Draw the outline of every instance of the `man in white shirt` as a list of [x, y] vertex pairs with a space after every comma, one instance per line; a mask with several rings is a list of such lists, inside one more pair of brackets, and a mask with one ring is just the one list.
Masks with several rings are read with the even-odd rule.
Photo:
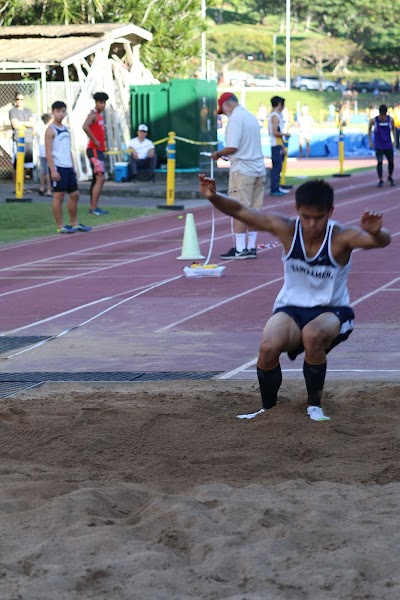
[[137, 174], [139, 170], [145, 170], [149, 171], [149, 180], [154, 183], [155, 179], [154, 171], [155, 171], [157, 164], [157, 156], [155, 152], [155, 147], [152, 141], [147, 138], [148, 128], [146, 124], [139, 124], [137, 132], [137, 136], [129, 141], [127, 149], [130, 155], [130, 161], [129, 165], [130, 169], [130, 179], [133, 183], [137, 183]]
[[[237, 97], [232, 92], [225, 92], [218, 98], [218, 114], [223, 114], [229, 118], [225, 134], [225, 147], [212, 153], [212, 158], [216, 160], [221, 157], [228, 157], [230, 162], [229, 185], [229, 195], [239, 201], [243, 206], [257, 210], [261, 210], [263, 205], [265, 176], [265, 168], [261, 142], [260, 129], [258, 121], [256, 117], [239, 104]], [[227, 252], [219, 256], [224, 260], [257, 258], [257, 232], [238, 220], [234, 220], [235, 245]]]

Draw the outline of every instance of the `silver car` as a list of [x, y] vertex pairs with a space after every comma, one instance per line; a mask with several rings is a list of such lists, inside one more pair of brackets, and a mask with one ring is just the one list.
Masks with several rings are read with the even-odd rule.
[[[309, 77], [297, 75], [291, 82], [291, 86], [296, 89], [303, 91], [312, 90], [320, 90], [320, 81], [318, 77]], [[335, 82], [323, 79], [322, 82], [322, 91], [332, 92], [338, 90], [338, 84]]]
[[257, 74], [252, 79], [248, 85], [256, 87], [281, 88], [284, 88], [286, 85], [284, 81], [270, 77]]

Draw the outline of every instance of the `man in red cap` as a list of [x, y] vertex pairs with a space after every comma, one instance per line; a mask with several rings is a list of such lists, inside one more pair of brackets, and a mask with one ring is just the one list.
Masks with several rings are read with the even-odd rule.
[[[265, 168], [262, 150], [259, 124], [256, 117], [239, 104], [237, 97], [231, 92], [225, 92], [218, 98], [218, 114], [225, 114], [229, 119], [225, 134], [225, 148], [214, 152], [211, 157], [215, 160], [223, 156], [229, 157], [230, 162], [229, 185], [228, 195], [239, 201], [244, 207], [260, 210], [263, 204], [265, 176]], [[228, 252], [220, 255], [223, 260], [257, 258], [256, 242], [257, 232], [252, 230], [242, 222], [234, 220], [235, 244]]]

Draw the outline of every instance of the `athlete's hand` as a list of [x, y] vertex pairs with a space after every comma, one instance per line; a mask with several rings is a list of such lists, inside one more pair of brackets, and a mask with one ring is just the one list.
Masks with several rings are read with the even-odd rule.
[[200, 192], [207, 198], [209, 199], [214, 198], [217, 192], [216, 191], [215, 180], [211, 178], [206, 176], [205, 174], [199, 174], [199, 176]]
[[55, 181], [60, 181], [61, 177], [57, 170], [51, 170], [50, 175], [52, 180]]
[[361, 218], [361, 226], [364, 230], [372, 235], [378, 234], [382, 226], [382, 213], [374, 212], [376, 211], [365, 210]]

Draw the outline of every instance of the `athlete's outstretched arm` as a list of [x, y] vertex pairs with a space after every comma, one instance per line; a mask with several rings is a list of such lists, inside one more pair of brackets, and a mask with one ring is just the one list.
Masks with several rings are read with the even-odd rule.
[[365, 210], [361, 217], [360, 228], [359, 230], [353, 229], [345, 230], [344, 234], [349, 248], [354, 249], [358, 248], [365, 249], [382, 248], [390, 244], [391, 238], [389, 231], [385, 228], [382, 227], [383, 218], [381, 213], [375, 211]]
[[280, 238], [293, 226], [293, 220], [280, 213], [271, 213], [267, 214], [244, 207], [236, 200], [226, 195], [217, 192], [216, 187], [215, 180], [203, 174], [199, 174], [200, 189], [201, 193], [219, 210], [223, 213], [240, 221], [257, 231], [267, 231], [275, 235]]

